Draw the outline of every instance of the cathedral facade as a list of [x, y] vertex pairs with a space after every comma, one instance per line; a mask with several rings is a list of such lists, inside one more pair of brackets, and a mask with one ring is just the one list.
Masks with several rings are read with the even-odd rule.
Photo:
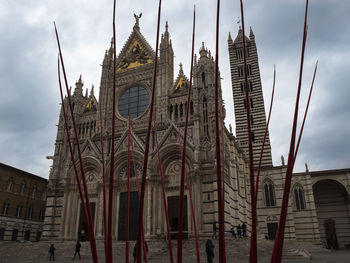
[[[191, 192], [198, 233], [203, 236], [212, 234], [213, 222], [218, 222], [218, 213], [215, 150], [215, 123], [214, 100], [215, 66], [214, 58], [203, 43], [193, 65], [193, 84], [190, 104], [186, 105], [189, 82], [180, 65], [178, 72], [174, 73], [174, 53], [167, 23], [160, 42], [154, 118], [155, 127], [151, 135], [149, 159], [146, 184], [144, 216], [145, 235], [147, 239], [165, 238], [166, 230], [159, 166], [163, 171], [171, 232], [176, 234], [178, 223], [178, 204], [180, 188], [181, 156], [180, 143], [183, 139], [186, 111], [189, 110], [186, 168], [190, 184], [185, 186], [184, 231], [189, 239], [194, 235], [190, 197]], [[106, 162], [106, 175], [109, 175], [110, 157], [114, 154], [114, 175], [113, 240], [125, 240], [127, 180], [128, 168], [128, 148], [131, 148], [130, 159], [130, 239], [136, 239], [138, 208], [137, 178], [141, 178], [150, 105], [155, 52], [143, 36], [137, 20], [116, 61], [116, 112], [113, 113], [113, 45], [106, 51], [103, 61], [99, 91], [100, 101], [95, 98], [93, 86], [84, 96], [82, 77], [77, 81], [72, 96], [91, 205], [96, 238], [103, 239], [103, 233], [102, 154]], [[286, 238], [319, 242], [334, 230], [325, 230], [328, 211], [323, 202], [328, 202], [323, 193], [329, 194], [329, 188], [322, 185], [332, 179], [334, 191], [339, 195], [332, 195], [339, 206], [338, 217], [326, 226], [342, 226], [344, 236], [338, 237], [339, 243], [349, 241], [350, 231], [348, 193], [350, 184], [350, 169], [333, 171], [307, 172], [294, 175], [286, 228]], [[229, 35], [228, 42], [236, 120], [236, 138], [230, 129], [223, 128], [222, 135], [224, 147], [225, 223], [226, 232], [245, 222], [250, 230], [250, 194], [248, 161], [246, 152], [247, 140], [245, 124], [242, 64], [242, 32], [239, 31], [234, 42]], [[64, 126], [63, 114], [61, 109], [50, 177], [43, 236], [49, 239], [74, 240], [87, 238], [86, 222], [82, 210]], [[280, 166], [272, 166], [271, 149], [269, 138], [264, 153], [262, 175], [258, 199], [258, 235], [273, 239], [277, 228], [286, 166], [283, 162]], [[255, 38], [252, 30], [247, 38], [249, 87], [252, 112], [254, 156], [257, 160], [263, 137], [266, 121]], [[111, 117], [116, 117], [115, 152], [111, 152]], [[102, 114], [104, 151], [101, 151], [99, 117], [100, 106]], [[221, 117], [226, 118], [220, 89]], [[159, 145], [160, 165], [157, 153], [157, 144]], [[128, 129], [129, 123], [131, 128], [130, 141]], [[319, 195], [315, 195], [315, 184]]]

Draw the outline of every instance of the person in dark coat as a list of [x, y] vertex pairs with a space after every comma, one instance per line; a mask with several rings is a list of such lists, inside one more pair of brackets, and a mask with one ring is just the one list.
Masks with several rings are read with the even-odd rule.
[[206, 245], [206, 249], [207, 259], [208, 263], [213, 263], [214, 255], [214, 246], [212, 242], [212, 240], [208, 239], [207, 238]]
[[248, 237], [247, 236], [247, 232], [246, 234], [247, 228], [247, 227], [245, 223], [243, 223], [242, 226], [242, 233], [244, 238]]
[[81, 259], [80, 252], [81, 245], [79, 241], [77, 241], [75, 249], [75, 251], [73, 259], [74, 261], [77, 254], [78, 254], [79, 258], [79, 261]]
[[242, 236], [242, 232], [240, 231], [242, 231], [241, 226], [242, 225], [238, 224], [237, 229], [237, 233], [239, 238], [243, 237]]
[[50, 259], [49, 257], [50, 262], [52, 258], [53, 262], [55, 260], [54, 255], [54, 253], [55, 249], [54, 244], [51, 244], [50, 248], [49, 249]]
[[233, 238], [237, 239], [237, 236], [234, 230], [234, 227], [231, 227], [231, 233]]
[[[136, 242], [134, 246], [133, 253], [134, 263], [136, 262], [137, 258], [137, 244]], [[145, 247], [147, 253], [148, 251], [148, 246], [146, 240], [145, 242]], [[145, 254], [144, 256], [144, 262], [145, 260]]]
[[213, 238], [217, 239], [217, 229], [216, 222], [213, 222], [213, 234], [212, 238], [215, 239]]
[[133, 255], [134, 261], [132, 262], [136, 263], [137, 257], [137, 244], [135, 243], [133, 251]]

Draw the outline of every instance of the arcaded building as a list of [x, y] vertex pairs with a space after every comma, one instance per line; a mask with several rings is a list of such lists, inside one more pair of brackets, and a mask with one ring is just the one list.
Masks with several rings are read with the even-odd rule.
[[[203, 236], [211, 234], [213, 222], [218, 222], [217, 186], [216, 179], [214, 90], [215, 62], [204, 42], [195, 58], [191, 102], [187, 105], [189, 78], [184, 74], [181, 63], [178, 69], [174, 69], [174, 52], [167, 23], [160, 40], [155, 108], [156, 131], [151, 134], [150, 151], [146, 185], [144, 226], [146, 239], [165, 238], [166, 226], [161, 193], [160, 170], [158, 163], [156, 138], [158, 138], [161, 166], [165, 180], [165, 187], [171, 231], [176, 233], [178, 224], [178, 204], [181, 164], [181, 150], [179, 142], [183, 140], [185, 113], [189, 109], [189, 118], [186, 161], [186, 168], [191, 186], [185, 188], [184, 230], [190, 239], [193, 235], [193, 225], [189, 200], [191, 190], [199, 234]], [[102, 153], [106, 161], [106, 174], [109, 175], [110, 157], [114, 154], [115, 188], [113, 214], [113, 240], [125, 240], [127, 176], [128, 162], [128, 116], [130, 111], [131, 123], [131, 193], [130, 238], [135, 240], [137, 231], [138, 201], [135, 167], [140, 181], [143, 164], [146, 134], [149, 115], [155, 52], [143, 36], [137, 19], [131, 33], [117, 57], [116, 80], [116, 112], [113, 113], [113, 45], [107, 50], [103, 59], [99, 93], [101, 106], [94, 95], [94, 87], [84, 93], [82, 76], [76, 83], [72, 96], [91, 204], [96, 238], [103, 238]], [[236, 117], [236, 138], [230, 129], [223, 129], [224, 145], [225, 223], [226, 231], [246, 221], [249, 231], [250, 217], [249, 172], [246, 151], [247, 145], [244, 125], [245, 121], [241, 69], [243, 61], [240, 55], [242, 34], [240, 30], [234, 42], [229, 35], [229, 47], [233, 94]], [[78, 236], [84, 239], [87, 232], [65, 131], [62, 110], [59, 119], [52, 169], [49, 178], [49, 189], [45, 219], [44, 236], [50, 239], [75, 240]], [[324, 211], [319, 216], [317, 208], [322, 207], [324, 185], [314, 187], [318, 174], [307, 172], [295, 175], [291, 194], [286, 237], [318, 242], [327, 235], [323, 227]], [[262, 177], [259, 191], [258, 210], [259, 233], [273, 239], [278, 221], [284, 178], [286, 167], [284, 163], [276, 167], [272, 166], [271, 149], [269, 139], [264, 153]], [[248, 42], [250, 89], [254, 138], [254, 158], [260, 149], [266, 120], [255, 39], [252, 30]], [[115, 152], [111, 153], [111, 116], [116, 117]], [[99, 106], [102, 110], [104, 154], [101, 150], [99, 120]], [[342, 233], [348, 233], [344, 240], [349, 240], [350, 222], [344, 222]], [[348, 195], [350, 181], [347, 179], [342, 193]], [[222, 101], [220, 85], [220, 100], [222, 119], [226, 117]], [[344, 178], [349, 178], [349, 170], [343, 170]], [[342, 209], [348, 212], [348, 205], [343, 205]], [[315, 188], [321, 197], [314, 195]], [[335, 218], [335, 227], [339, 224]]]

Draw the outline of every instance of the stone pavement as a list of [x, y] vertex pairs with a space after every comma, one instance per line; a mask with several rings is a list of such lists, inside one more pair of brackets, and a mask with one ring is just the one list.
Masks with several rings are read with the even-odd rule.
[[[331, 263], [350, 263], [350, 250], [346, 250], [332, 251], [324, 249], [318, 246], [307, 243], [299, 243], [291, 241], [285, 241], [283, 262], [294, 263], [304, 262]], [[46, 242], [42, 241], [37, 243], [25, 242], [14, 242], [6, 241], [0, 243], [0, 263], [24, 263], [49, 262], [49, 255], [48, 250], [51, 242]], [[226, 239], [226, 248], [227, 262], [235, 262], [239, 263], [248, 262], [249, 254], [249, 239], [242, 239], [238, 240], [230, 239]], [[153, 242], [148, 242], [149, 251], [148, 256], [150, 263], [170, 263], [168, 250], [166, 241], [155, 241]], [[58, 241], [54, 243], [56, 248], [55, 255], [56, 262], [72, 262], [72, 258], [74, 254], [75, 243], [72, 241]], [[269, 261], [273, 245], [273, 241], [263, 240], [259, 240], [258, 251], [259, 262], [264, 263]], [[189, 241], [185, 241], [183, 247], [183, 263], [192, 263], [196, 262], [196, 254], [194, 240]], [[121, 242], [115, 242], [113, 245], [113, 256], [114, 262], [125, 262], [125, 245]], [[90, 246], [88, 242], [82, 242], [81, 254], [82, 258], [79, 262], [84, 263], [91, 263]], [[205, 243], [206, 239], [201, 239], [200, 242], [201, 263], [206, 262], [205, 247]], [[103, 242], [99, 241], [97, 245], [99, 256], [99, 262], [104, 262], [104, 253]], [[216, 257], [213, 262], [218, 263], [218, 241], [214, 240], [215, 250]], [[130, 242], [130, 262], [132, 262], [132, 255], [134, 242]], [[176, 242], [173, 242], [174, 255], [176, 256]]]

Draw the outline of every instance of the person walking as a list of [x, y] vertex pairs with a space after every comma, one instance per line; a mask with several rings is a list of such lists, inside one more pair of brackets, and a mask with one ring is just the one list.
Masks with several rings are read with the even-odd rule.
[[246, 234], [247, 228], [247, 227], [245, 223], [245, 221], [242, 225], [242, 233], [244, 238], [248, 237], [247, 236], [247, 232]]
[[79, 261], [81, 259], [80, 252], [81, 245], [79, 241], [80, 240], [78, 240], [75, 247], [75, 251], [73, 259], [74, 261], [77, 254], [78, 254], [79, 257]]
[[213, 236], [212, 237], [213, 239], [217, 239], [217, 228], [215, 220], [213, 223]]
[[133, 255], [134, 261], [132, 262], [136, 263], [137, 257], [137, 243], [135, 243], [133, 250]]
[[238, 224], [237, 229], [237, 233], [239, 238], [243, 237], [242, 236], [242, 229], [240, 224]]
[[50, 262], [51, 260], [55, 261], [54, 253], [55, 249], [54, 244], [51, 244], [51, 245], [49, 249], [50, 259], [49, 257]]
[[207, 239], [206, 243], [206, 247], [207, 261], [209, 263], [213, 263], [214, 255], [214, 243], [213, 245], [212, 241], [213, 240]]

